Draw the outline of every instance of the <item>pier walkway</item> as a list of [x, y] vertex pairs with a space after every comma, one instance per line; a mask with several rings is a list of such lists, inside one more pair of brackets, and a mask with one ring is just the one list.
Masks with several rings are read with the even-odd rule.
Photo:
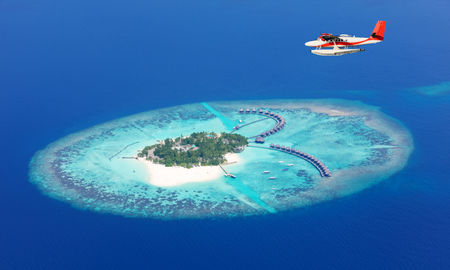
[[251, 122], [240, 125], [235, 126], [231, 132], [232, 133], [246, 126], [253, 124], [257, 122], [263, 121], [269, 119], [270, 119], [270, 117], [266, 117], [266, 118], [259, 119]]
[[260, 148], [279, 151], [293, 155], [303, 159], [313, 165], [319, 172], [322, 177], [328, 177], [332, 176], [328, 168], [319, 160], [313, 156], [295, 149], [283, 146], [271, 144], [270, 147], [261, 146], [255, 145], [248, 145], [248, 147]]
[[223, 166], [219, 164], [219, 167], [224, 171], [225, 175], [225, 176], [233, 178], [236, 178], [236, 176], [230, 173], [224, 168], [223, 167]]
[[140, 142], [134, 142], [130, 144], [129, 144], [124, 147], [119, 151], [114, 154], [108, 158], [110, 162], [114, 157], [115, 157], [125, 150], [129, 147], [138, 143]]
[[[239, 113], [244, 114], [256, 114], [270, 118], [271, 118], [276, 121], [276, 126], [271, 129], [261, 133], [261, 134], [250, 137], [248, 138], [256, 138], [260, 139], [256, 142], [263, 143], [264, 141], [264, 137], [267, 137], [276, 133], [282, 130], [286, 124], [285, 120], [282, 116], [270, 111], [264, 111], [261, 109], [257, 110], [254, 108], [252, 109], [241, 109], [240, 108]], [[241, 125], [243, 126], [238, 126], [234, 127], [234, 130], [237, 130], [246, 125]], [[247, 124], [251, 124], [257, 121], [253, 121], [253, 122]]]

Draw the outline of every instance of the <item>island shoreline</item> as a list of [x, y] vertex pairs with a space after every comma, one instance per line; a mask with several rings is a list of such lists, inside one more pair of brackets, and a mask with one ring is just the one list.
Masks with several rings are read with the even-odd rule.
[[[143, 158], [138, 158], [139, 162], [143, 163], [146, 167], [148, 175], [148, 183], [154, 186], [163, 187], [173, 187], [185, 184], [192, 183], [206, 182], [210, 181], [219, 180], [224, 174], [223, 170], [218, 166], [196, 166], [192, 168], [188, 168], [177, 166], [167, 167], [161, 164], [157, 164]], [[224, 156], [227, 161], [224, 165], [228, 165], [240, 163], [242, 161], [238, 154], [234, 153], [229, 153]]]

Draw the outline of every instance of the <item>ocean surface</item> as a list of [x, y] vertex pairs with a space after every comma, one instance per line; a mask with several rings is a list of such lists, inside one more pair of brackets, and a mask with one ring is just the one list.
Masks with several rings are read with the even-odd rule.
[[[450, 163], [450, 90], [449, 1], [371, 1], [328, 1], [301, 3], [296, 1], [138, 1], [133, 3], [118, 1], [59, 1], [1, 0], [0, 5], [0, 118], [2, 142], [0, 198], [3, 211], [0, 223], [0, 269], [128, 269], [143, 268], [166, 269], [442, 269], [450, 269], [450, 204], [448, 167]], [[149, 110], [190, 103], [275, 98], [337, 98], [362, 101], [401, 121], [413, 137], [414, 149], [405, 168], [384, 181], [358, 193], [312, 206], [271, 215], [211, 220], [181, 220], [165, 221], [141, 218], [130, 218], [81, 210], [43, 195], [29, 180], [29, 163], [34, 153], [61, 137], [110, 120]], [[338, 57], [319, 57], [311, 54], [303, 44], [324, 32], [369, 35], [378, 19], [387, 20], [385, 42], [375, 45], [368, 45], [363, 53]]]

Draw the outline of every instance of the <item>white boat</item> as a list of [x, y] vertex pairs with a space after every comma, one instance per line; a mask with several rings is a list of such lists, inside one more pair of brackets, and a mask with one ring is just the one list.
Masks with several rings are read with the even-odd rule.
[[293, 166], [295, 164], [288, 164], [289, 167]]
[[271, 180], [275, 180], [276, 178], [277, 177], [272, 177], [274, 176], [268, 178]]
[[262, 173], [266, 174], [270, 173], [270, 171], [265, 171]]
[[279, 161], [279, 163], [284, 163], [284, 161]]

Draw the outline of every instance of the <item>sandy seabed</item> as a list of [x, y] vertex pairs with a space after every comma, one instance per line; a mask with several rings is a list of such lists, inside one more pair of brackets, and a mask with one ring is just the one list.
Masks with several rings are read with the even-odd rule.
[[[209, 102], [215, 113], [201, 104], [189, 104], [149, 111], [104, 123], [59, 139], [35, 154], [30, 162], [30, 181], [48, 196], [68, 203], [77, 208], [134, 217], [147, 217], [163, 219], [228, 217], [267, 214], [310, 205], [355, 193], [388, 178], [406, 165], [414, 146], [411, 134], [400, 122], [381, 112], [379, 108], [354, 101], [338, 100], [273, 100], [253, 101]], [[283, 115], [287, 123], [286, 129], [266, 139], [266, 145], [273, 143], [293, 147], [318, 157], [330, 170], [333, 177], [321, 177], [315, 168], [302, 160], [280, 152], [256, 148], [248, 148], [241, 153], [228, 155], [224, 168], [235, 175], [236, 179], [226, 178], [219, 166], [206, 166], [190, 168], [168, 167], [133, 158], [143, 147], [156, 143], [160, 140], [201, 131], [220, 133], [230, 131], [225, 123], [248, 123], [259, 119], [258, 115], [239, 114], [239, 108], [264, 108]], [[274, 121], [260, 121], [241, 129], [238, 133], [249, 138], [273, 127]]]

